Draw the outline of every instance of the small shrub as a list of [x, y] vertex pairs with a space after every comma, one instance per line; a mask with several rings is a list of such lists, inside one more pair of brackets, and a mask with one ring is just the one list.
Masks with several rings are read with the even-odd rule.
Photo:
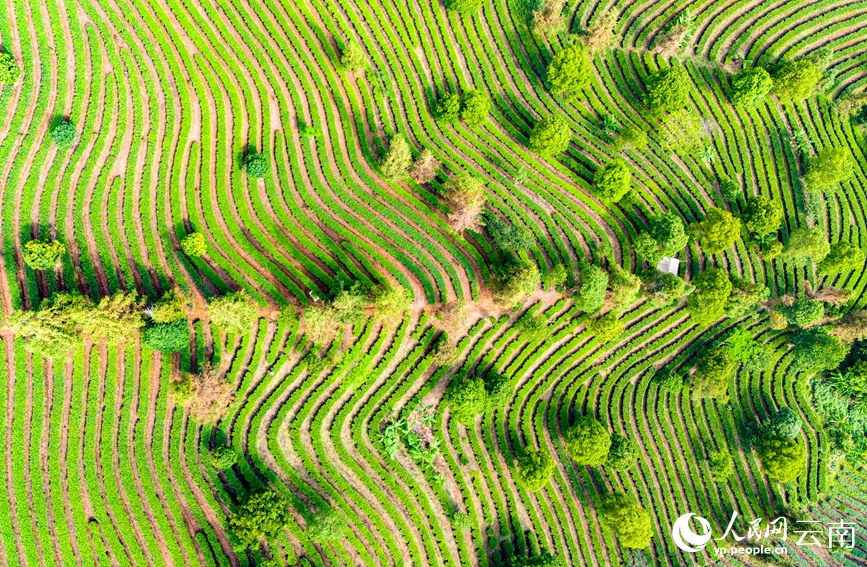
[[181, 241], [181, 248], [186, 255], [190, 257], [202, 257], [207, 251], [207, 244], [204, 234], [198, 232], [194, 232], [184, 237]]
[[23, 259], [26, 265], [35, 270], [49, 270], [55, 268], [60, 264], [62, 256], [66, 253], [66, 248], [60, 241], [47, 241], [31, 240], [25, 244], [22, 251]]
[[181, 320], [171, 323], [159, 323], [145, 327], [143, 334], [143, 343], [152, 349], [164, 352], [181, 351], [189, 349], [190, 345], [190, 331], [186, 320]]
[[67, 121], [61, 121], [53, 126], [50, 133], [52, 139], [58, 148], [66, 148], [72, 146], [77, 139], [77, 133], [74, 125]]
[[257, 179], [263, 178], [266, 174], [268, 170], [268, 156], [264, 153], [259, 153], [251, 152], [246, 156], [244, 164], [246, 173], [251, 177]]
[[21, 74], [21, 69], [17, 64], [14, 58], [11, 54], [0, 52], [0, 84], [5, 85], [10, 85], [17, 81]]

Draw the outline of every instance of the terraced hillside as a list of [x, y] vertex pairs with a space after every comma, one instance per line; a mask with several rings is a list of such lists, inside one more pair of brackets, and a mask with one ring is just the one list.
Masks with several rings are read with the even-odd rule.
[[[1, 69], [0, 118], [0, 295], [4, 317], [0, 399], [0, 566], [525, 565], [548, 550], [564, 565], [764, 565], [775, 558], [684, 552], [671, 541], [672, 522], [689, 511], [704, 517], [720, 535], [736, 510], [740, 534], [752, 518], [789, 518], [789, 537], [768, 539], [788, 552], [775, 560], [790, 565], [867, 565], [867, 328], [863, 246], [867, 246], [867, 145], [859, 121], [867, 124], [867, 1], [644, 0], [615, 2], [487, 0], [464, 16], [439, 1], [119, 0], [8, 0], [0, 17], [0, 44], [22, 74]], [[777, 80], [786, 61], [809, 61], [823, 78], [803, 97], [762, 96], [756, 105], [734, 105], [733, 77], [748, 67], [767, 66]], [[682, 220], [691, 238], [680, 250], [680, 295], [663, 288], [646, 240], [663, 212]], [[618, 17], [609, 42], [588, 53], [590, 73], [577, 93], [554, 94], [548, 68], [555, 54], [598, 36], [606, 15]], [[612, 491], [635, 499], [649, 517], [650, 543], [636, 546], [604, 515]], [[796, 544], [795, 520], [854, 523], [857, 538], [845, 549]], [[790, 408], [798, 428], [772, 441], [798, 446], [794, 478], [774, 471], [763, 449], [781, 408]], [[573, 440], [584, 416], [595, 417], [626, 459], [592, 463]], [[645, 105], [649, 86], [670, 68], [684, 70], [685, 108], [662, 113]], [[536, 122], [551, 115], [568, 125], [570, 144], [559, 156], [531, 150]], [[387, 175], [387, 160], [404, 139], [414, 160], [427, 150], [433, 174]], [[458, 227], [458, 186], [469, 178], [482, 185], [484, 215]], [[620, 200], [600, 197], [601, 170], [614, 159], [631, 173], [630, 191]], [[751, 196], [778, 203], [783, 214], [767, 233], [749, 227]], [[723, 210], [742, 220], [718, 251], [703, 220]], [[559, 33], [541, 34], [533, 17], [551, 4], [562, 10]], [[527, 482], [526, 447], [538, 449], [547, 466], [539, 487]], [[463, 95], [464, 120], [448, 121], [438, 109], [449, 92]], [[472, 89], [490, 102], [490, 111], [475, 125], [465, 110]], [[244, 520], [262, 494], [270, 517]], [[709, 295], [714, 272], [728, 283], [721, 300]], [[822, 171], [836, 180], [817, 192], [811, 178]], [[820, 168], [833, 149], [846, 158]], [[265, 155], [259, 175], [251, 157]]]

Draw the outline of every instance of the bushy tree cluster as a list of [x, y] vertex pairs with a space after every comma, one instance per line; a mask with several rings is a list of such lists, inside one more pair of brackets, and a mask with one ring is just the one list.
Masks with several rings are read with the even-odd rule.
[[811, 94], [822, 77], [822, 71], [814, 62], [807, 59], [799, 59], [792, 61], [788, 61], [779, 66], [772, 74], [773, 86], [773, 92], [784, 102], [803, 100]]
[[386, 285], [377, 285], [371, 291], [371, 295], [374, 317], [390, 325], [397, 323], [403, 318], [404, 313], [410, 309], [413, 300], [402, 286]]
[[644, 288], [654, 306], [661, 307], [672, 303], [678, 301], [684, 297], [688, 296], [695, 291], [694, 285], [686, 283], [684, 279], [674, 274], [658, 271], [654, 269], [650, 272], [651, 278], [645, 277]]
[[653, 534], [652, 524], [649, 514], [643, 508], [638, 501], [622, 493], [610, 493], [603, 498], [599, 508], [599, 515], [602, 525], [616, 534], [620, 543], [623, 547], [640, 549], [648, 547]]
[[559, 154], [563, 152], [568, 148], [572, 133], [568, 123], [565, 119], [558, 115], [550, 115], [539, 120], [534, 127], [529, 138], [529, 148], [536, 153], [543, 156], [551, 156]]
[[366, 56], [360, 45], [354, 41], [349, 41], [343, 49], [340, 61], [341, 65], [346, 72], [353, 72], [361, 70], [367, 67], [367, 61]]
[[478, 12], [485, 0], [446, 0], [446, 7], [462, 15], [469, 15]]
[[4, 52], [0, 52], [0, 84], [5, 85], [12, 85], [21, 75], [21, 69], [17, 64], [13, 56], [10, 54]]
[[480, 376], [469, 378], [460, 376], [456, 376], [446, 393], [445, 402], [451, 407], [451, 417], [460, 423], [469, 424], [473, 422], [476, 416], [482, 414], [487, 408], [488, 401], [484, 382]]
[[50, 131], [50, 135], [55, 144], [59, 148], [66, 148], [72, 146], [77, 139], [77, 132], [75, 126], [69, 122], [64, 120], [65, 121], [59, 121], [53, 125]]
[[646, 82], [646, 92], [644, 98], [645, 103], [653, 112], [672, 112], [683, 108], [687, 105], [690, 89], [690, 81], [687, 71], [681, 66], [676, 64], [656, 72], [649, 76]]
[[759, 372], [765, 371], [770, 365], [773, 359], [773, 348], [756, 340], [752, 332], [743, 326], [740, 326], [733, 331], [727, 340], [728, 350], [733, 360], [742, 364], [745, 370]]
[[773, 436], [760, 437], [755, 447], [757, 455], [765, 472], [768, 476], [781, 482], [791, 482], [806, 472], [806, 452], [803, 443], [793, 439]]
[[847, 275], [850, 271], [862, 268], [865, 260], [864, 251], [847, 241], [840, 241], [831, 245], [829, 253], [818, 265], [819, 271], [821, 274], [829, 276], [840, 274]]
[[414, 161], [409, 171], [409, 175], [416, 183], [423, 184], [429, 183], [435, 179], [441, 166], [440, 162], [429, 149], [425, 149], [417, 160]]
[[244, 167], [247, 175], [255, 179], [259, 179], [264, 178], [268, 171], [268, 156], [263, 152], [250, 152], [245, 156]]
[[535, 492], [543, 488], [548, 482], [554, 470], [554, 461], [547, 451], [536, 449], [532, 447], [526, 447], [518, 452], [515, 477], [518, 483], [528, 491]]
[[814, 325], [820, 321], [824, 315], [825, 311], [823, 302], [818, 301], [814, 301], [808, 298], [799, 298], [790, 305], [782, 305], [777, 309], [786, 319], [788, 323], [797, 327], [804, 328]]
[[597, 466], [606, 462], [611, 444], [611, 438], [607, 429], [597, 420], [590, 416], [579, 415], [573, 424], [563, 432], [565, 444], [573, 460], [579, 464]]
[[164, 352], [181, 351], [188, 349], [190, 345], [190, 332], [188, 323], [185, 319], [172, 322], [158, 323], [146, 326], [143, 332], [142, 338], [142, 342], [152, 349]]
[[732, 318], [739, 318], [746, 314], [751, 310], [759, 303], [766, 301], [770, 295], [770, 289], [760, 283], [754, 283], [749, 280], [735, 276], [731, 276], [730, 279], [732, 285], [732, 289], [725, 307], [725, 315]]
[[490, 111], [490, 100], [483, 92], [474, 89], [465, 91], [461, 99], [461, 119], [471, 128], [478, 126], [487, 118]]
[[509, 266], [497, 283], [494, 290], [494, 299], [503, 306], [512, 306], [529, 296], [537, 289], [540, 283], [540, 273], [535, 263], [530, 261], [522, 261]]
[[380, 170], [383, 176], [389, 179], [399, 179], [405, 176], [413, 164], [411, 148], [405, 136], [398, 134], [391, 138], [388, 149], [380, 164]]
[[226, 333], [246, 334], [250, 331], [252, 326], [260, 317], [258, 306], [246, 291], [237, 291], [212, 300], [208, 304], [208, 313], [212, 324]]
[[755, 195], [747, 197], [745, 206], [742, 213], [742, 219], [748, 231], [759, 236], [763, 236], [777, 231], [781, 227], [783, 216], [783, 211], [782, 207], [779, 203], [761, 195]]
[[199, 374], [182, 373], [181, 378], [171, 384], [171, 389], [175, 402], [188, 408], [192, 416], [201, 423], [214, 423], [223, 417], [235, 398], [235, 387], [219, 369], [206, 365]]
[[683, 222], [680, 216], [672, 212], [668, 212], [651, 217], [649, 230], [640, 233], [634, 244], [637, 253], [646, 259], [650, 264], [655, 266], [665, 256], [672, 257], [677, 256], [688, 244], [688, 236]]
[[731, 455], [725, 450], [710, 453], [708, 462], [714, 481], [720, 483], [725, 482], [734, 474], [734, 469]]
[[593, 181], [593, 193], [601, 200], [606, 203], [617, 203], [628, 192], [631, 186], [631, 172], [625, 160], [619, 158], [615, 158], [596, 171]]
[[611, 438], [611, 444], [605, 464], [606, 467], [617, 471], [624, 471], [630, 469], [635, 465], [640, 453], [640, 449], [636, 441], [620, 435], [613, 435]]
[[181, 241], [181, 248], [186, 255], [190, 257], [202, 257], [207, 251], [207, 244], [204, 234], [197, 232], [193, 232], [184, 237]]
[[734, 376], [737, 366], [728, 349], [721, 347], [716, 347], [708, 350], [701, 356], [691, 383], [691, 396], [694, 400], [711, 399], [724, 403], [728, 401], [728, 382]]
[[530, 231], [521, 225], [517, 225], [495, 214], [487, 214], [485, 225], [497, 249], [506, 252], [516, 253], [531, 248], [534, 243], [533, 235]]
[[459, 232], [466, 230], [478, 230], [480, 226], [480, 215], [484, 207], [485, 199], [485, 186], [480, 180], [463, 172], [455, 178], [446, 183], [445, 187], [444, 202], [451, 212], [448, 216], [449, 223], [452, 228]]
[[617, 263], [612, 263], [609, 268], [609, 280], [608, 284], [610, 291], [610, 299], [616, 311], [621, 312], [635, 303], [640, 297], [642, 283], [640, 278], [636, 275], [622, 268]]
[[336, 541], [342, 538], [348, 527], [347, 518], [340, 509], [334, 506], [326, 506], [316, 512], [312, 518], [307, 523], [306, 532], [311, 541], [322, 543], [326, 543]]
[[799, 330], [792, 334], [791, 341], [793, 345], [791, 369], [795, 372], [801, 372], [807, 374], [813, 374], [838, 367], [849, 351], [849, 346], [840, 342], [836, 337], [832, 335], [823, 327], [811, 327], [811, 328]]
[[817, 156], [808, 160], [807, 171], [804, 177], [808, 189], [815, 191], [834, 186], [851, 178], [854, 172], [853, 160], [849, 150], [842, 147], [829, 147], [819, 150]]
[[592, 77], [592, 68], [585, 52], [583, 45], [574, 40], [555, 53], [547, 69], [547, 77], [552, 93], [563, 95], [573, 95], [589, 85]]
[[590, 336], [593, 337], [602, 344], [607, 344], [615, 341], [620, 338], [624, 329], [623, 324], [619, 316], [616, 312], [612, 311], [587, 324], [587, 331]]
[[189, 299], [180, 290], [175, 288], [168, 291], [156, 302], [154, 306], [144, 312], [155, 324], [171, 323], [182, 321], [186, 322], [187, 318], [187, 313], [190, 307]]
[[748, 108], [758, 106], [773, 89], [774, 83], [769, 73], [764, 69], [760, 67], [745, 69], [732, 77], [732, 95], [731, 100], [734, 105]]
[[726, 306], [733, 287], [726, 273], [721, 268], [710, 267], [698, 274], [693, 281], [696, 290], [688, 298], [686, 308], [695, 322], [700, 325], [709, 325], [724, 315]]
[[47, 241], [35, 240], [31, 240], [24, 245], [22, 251], [23, 260], [27, 266], [35, 270], [49, 270], [54, 268], [60, 264], [62, 256], [66, 253], [66, 247], [60, 242], [56, 240]]
[[608, 275], [602, 268], [585, 262], [581, 266], [579, 270], [580, 286], [575, 296], [575, 302], [578, 308], [587, 313], [595, 313], [601, 309], [604, 305], [608, 284]]
[[252, 494], [239, 509], [232, 514], [229, 519], [229, 529], [244, 545], [254, 546], [264, 539], [273, 539], [280, 535], [292, 519], [291, 509], [289, 503], [281, 494], [274, 490], [268, 490]]
[[801, 228], [797, 229], [791, 233], [788, 241], [781, 252], [780, 257], [788, 262], [792, 262], [799, 263], [812, 261], [820, 264], [830, 252], [830, 246], [821, 227], [817, 226], [810, 228]]
[[703, 220], [690, 225], [691, 236], [699, 243], [703, 251], [708, 254], [717, 254], [730, 247], [740, 236], [740, 220], [733, 216], [729, 211], [715, 207], [709, 209]]

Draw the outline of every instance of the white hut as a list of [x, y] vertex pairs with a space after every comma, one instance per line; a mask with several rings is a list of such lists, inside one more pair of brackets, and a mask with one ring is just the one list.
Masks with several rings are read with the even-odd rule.
[[667, 257], [663, 257], [657, 265], [657, 269], [662, 272], [670, 273], [676, 275], [678, 274], [680, 260], [676, 258]]

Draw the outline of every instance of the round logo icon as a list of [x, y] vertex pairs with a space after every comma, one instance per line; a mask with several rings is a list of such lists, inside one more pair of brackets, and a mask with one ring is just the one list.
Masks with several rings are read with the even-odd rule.
[[[712, 536], [710, 524], [705, 518], [697, 516], [693, 513], [688, 513], [679, 517], [674, 523], [672, 527], [672, 536], [675, 543], [680, 550], [687, 552], [696, 553], [705, 547], [710, 540]], [[694, 517], [702, 533], [698, 534], [693, 531], [689, 523], [690, 519]]]

